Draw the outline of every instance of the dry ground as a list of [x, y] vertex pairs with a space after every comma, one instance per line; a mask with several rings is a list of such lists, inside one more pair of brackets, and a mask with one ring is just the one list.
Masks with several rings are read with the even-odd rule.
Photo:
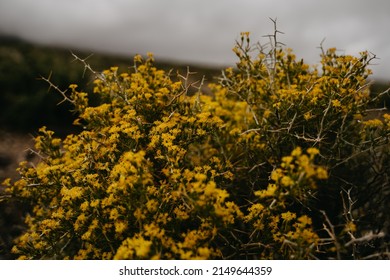
[[[14, 180], [18, 178], [18, 174], [16, 170], [18, 166], [19, 162], [26, 160], [33, 160], [32, 154], [31, 154], [29, 149], [33, 147], [33, 137], [30, 135], [0, 131], [0, 183], [7, 178], [11, 178]], [[0, 203], [0, 259], [10, 259], [14, 257], [10, 253], [13, 239], [17, 237], [23, 230], [23, 208], [15, 202], [11, 203]], [[0, 197], [4, 191], [4, 187], [0, 184]]]
[[31, 160], [31, 154], [28, 150], [34, 146], [33, 137], [30, 135], [0, 131], [0, 181], [2, 181], [6, 178], [10, 177], [16, 180], [17, 176], [16, 168], [18, 167], [18, 163], [25, 160]]

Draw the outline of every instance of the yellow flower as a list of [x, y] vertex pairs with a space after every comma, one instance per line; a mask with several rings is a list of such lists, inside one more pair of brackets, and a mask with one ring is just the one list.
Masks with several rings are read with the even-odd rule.
[[275, 169], [275, 170], [271, 172], [271, 179], [276, 182], [278, 182], [281, 177], [283, 177], [283, 173], [282, 169], [279, 168]]
[[144, 225], [145, 236], [154, 237], [160, 239], [162, 239], [165, 234], [165, 230], [160, 228], [156, 223], [152, 222], [152, 223]]
[[342, 106], [341, 105], [341, 104], [339, 100], [335, 99], [336, 100], [332, 100], [332, 105], [337, 108], [338, 107]]
[[312, 116], [311, 112], [306, 112], [304, 115], [304, 119], [307, 120], [308, 120], [313, 117]]
[[269, 184], [267, 188], [267, 190], [260, 190], [255, 192], [255, 195], [260, 197], [263, 198], [267, 197], [274, 196], [275, 193], [277, 189], [277, 185], [275, 184]]
[[352, 222], [348, 222], [345, 226], [344, 230], [347, 232], [355, 232], [357, 229], [356, 224]]
[[145, 240], [144, 237], [140, 236], [136, 236], [132, 238], [127, 238], [118, 249], [114, 257], [114, 259], [133, 259], [134, 255], [140, 258], [145, 258], [148, 256], [152, 242], [148, 240]]
[[57, 138], [55, 138], [52, 140], [52, 144], [55, 148], [56, 147], [60, 146], [61, 142], [61, 139]]
[[370, 120], [363, 122], [364, 125], [369, 128], [377, 128], [383, 126], [383, 122], [381, 120], [377, 119], [374, 119]]
[[300, 217], [299, 216], [298, 221], [303, 225], [301, 226], [311, 225], [312, 221], [307, 215], [304, 215]]
[[110, 218], [111, 220], [115, 220], [119, 217], [119, 213], [117, 209], [118, 208], [115, 208], [111, 210], [110, 214]]
[[74, 224], [73, 225], [75, 231], [78, 231], [83, 224], [84, 224], [87, 219], [87, 217], [83, 213], [79, 215], [76, 220]]
[[296, 157], [300, 156], [302, 153], [302, 149], [299, 147], [297, 147], [292, 151], [291, 156]]
[[89, 206], [89, 202], [88, 201], [84, 201], [80, 206], [80, 210], [84, 212], [85, 211], [87, 210]]
[[64, 187], [61, 189], [61, 193], [63, 197], [62, 200], [64, 202], [69, 200], [73, 200], [79, 198], [83, 195], [83, 188], [79, 187], [74, 187], [70, 189]]
[[312, 156], [319, 154], [319, 150], [316, 148], [309, 148], [308, 147], [307, 152], [309, 155], [314, 155]]
[[211, 254], [211, 250], [209, 248], [205, 247], [201, 247], [197, 249], [197, 252], [200, 259], [208, 259]]
[[294, 158], [291, 156], [286, 156], [282, 158], [283, 166], [288, 167], [286, 166], [290, 165]]
[[115, 232], [119, 234], [123, 233], [127, 228], [127, 223], [123, 221], [116, 221], [114, 225], [115, 225]]
[[279, 109], [280, 109], [282, 103], [280, 102], [276, 102], [278, 103], [274, 103], [273, 106], [274, 108]]
[[181, 205], [177, 207], [173, 211], [177, 218], [181, 220], [185, 220], [189, 218], [188, 210], [182, 205]]
[[267, 110], [265, 110], [263, 114], [263, 118], [267, 119], [271, 114], [271, 112], [268, 108]]
[[316, 171], [317, 175], [317, 178], [320, 179], [327, 179], [328, 177], [328, 173], [326, 169], [322, 167], [318, 167]]
[[258, 203], [254, 204], [248, 209], [249, 211], [249, 213], [246, 217], [245, 215], [245, 220], [248, 221], [252, 220], [252, 219], [260, 217], [261, 214], [264, 208], [264, 206], [262, 204]]
[[94, 199], [96, 200], [92, 200], [90, 204], [90, 207], [93, 208], [97, 207], [100, 203], [100, 200], [98, 199]]
[[156, 211], [158, 206], [158, 202], [155, 200], [153, 199], [149, 199], [151, 200], [148, 200], [146, 204], [146, 208], [147, 208], [149, 212], [154, 212]]
[[296, 218], [296, 214], [289, 211], [282, 213], [281, 216], [282, 219], [288, 222], [289, 221], [290, 221]]
[[280, 182], [282, 185], [286, 187], [291, 186], [295, 183], [294, 182], [291, 178], [290, 176], [283, 176]]

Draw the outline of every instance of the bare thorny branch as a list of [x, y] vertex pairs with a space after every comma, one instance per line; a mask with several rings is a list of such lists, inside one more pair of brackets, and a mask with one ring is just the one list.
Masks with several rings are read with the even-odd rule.
[[[199, 95], [203, 86], [205, 78], [204, 75], [200, 81], [190, 82], [190, 76], [196, 74], [196, 72], [191, 72], [189, 68], [190, 67], [187, 67], [187, 71], [185, 76], [179, 73], [176, 75], [183, 81], [182, 86], [182, 90], [176, 95], [172, 98], [166, 106], [170, 106], [173, 102], [181, 96], [184, 95], [188, 94], [189, 91], [191, 87], [197, 89], [198, 103], [200, 103], [200, 99]], [[195, 85], [199, 83], [199, 87]]]
[[334, 245], [335, 247], [337, 259], [340, 260], [341, 258], [341, 244], [339, 243], [337, 235], [335, 231], [335, 227], [330, 220], [325, 211], [321, 210], [320, 212], [322, 213], [325, 219], [325, 221], [323, 224], [323, 228], [327, 233], [328, 234], [330, 239]]
[[[52, 73], [53, 75], [52, 70], [47, 78], [42, 76], [38, 79], [45, 81], [49, 84], [48, 92], [52, 88], [59, 92], [63, 98], [57, 105], [59, 105], [65, 102], [69, 102], [73, 104], [76, 102], [67, 96], [68, 89], [62, 90], [56, 85], [51, 81]], [[96, 71], [87, 63], [87, 59], [89, 59], [93, 54], [89, 55], [88, 57], [84, 58], [83, 59], [79, 57], [71, 51], [70, 51], [72, 56], [75, 58], [71, 62], [77, 61], [81, 62], [84, 66], [83, 79], [87, 70], [91, 72], [94, 76], [103, 80], [104, 82], [104, 75]]]
[[66, 101], [71, 102], [69, 103], [73, 103], [75, 102], [66, 95], [66, 94], [68, 90], [62, 90], [56, 85], [51, 82], [51, 80], [52, 72], [50, 72], [49, 76], [46, 78], [42, 76], [41, 77], [40, 79], [48, 83], [49, 85], [48, 91], [50, 91], [51, 88], [53, 88], [62, 95], [63, 98], [64, 99], [57, 104], [58, 105]]
[[91, 54], [85, 58], [83, 59], [82, 59], [75, 54], [71, 51], [71, 53], [74, 58], [75, 59], [71, 62], [77, 61], [81, 62], [84, 66], [83, 78], [87, 70], [89, 71], [97, 77], [103, 79], [104, 81], [104, 76], [100, 73], [94, 70], [93, 69], [90, 65], [90, 64], [87, 63], [87, 59], [88, 59], [94, 55], [92, 54]]

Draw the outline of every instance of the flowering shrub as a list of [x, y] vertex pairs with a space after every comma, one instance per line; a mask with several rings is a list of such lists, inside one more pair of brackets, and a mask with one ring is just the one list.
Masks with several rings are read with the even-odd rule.
[[[42, 160], [36, 167], [22, 162], [19, 169], [21, 179], [15, 182], [6, 181], [8, 194], [31, 205], [32, 209], [26, 218], [27, 230], [16, 242], [13, 253], [22, 259], [202, 259], [256, 258], [283, 259], [340, 258], [361, 258], [374, 253], [381, 258], [388, 247], [384, 237], [387, 229], [379, 223], [366, 224], [374, 215], [375, 203], [384, 196], [361, 197], [369, 185], [379, 184], [382, 189], [389, 188], [389, 182], [384, 180], [390, 169], [385, 160], [390, 132], [390, 115], [384, 115], [383, 120], [364, 120], [370, 99], [367, 81], [370, 72], [367, 68], [372, 57], [365, 52], [359, 57], [339, 55], [334, 48], [322, 53], [321, 69], [314, 68], [297, 59], [291, 50], [280, 48], [274, 35], [271, 47], [250, 44], [249, 34], [243, 33], [234, 50], [239, 59], [237, 67], [224, 70], [218, 84], [210, 85], [213, 95], [189, 94], [187, 81], [173, 77], [154, 66], [152, 54], [145, 59], [137, 55], [131, 72], [119, 73], [116, 66], [97, 74], [93, 94], [100, 96], [100, 105], [93, 107], [88, 104], [88, 94], [78, 90], [76, 85], [70, 85], [68, 92], [61, 92], [65, 100], [71, 101], [78, 116], [74, 124], [83, 127], [82, 132], [61, 139], [43, 126], [36, 140], [36, 152]], [[369, 164], [376, 163], [380, 177], [368, 170], [356, 179], [351, 172], [362, 170], [361, 157]], [[372, 241], [380, 242], [375, 252], [362, 248]], [[381, 220], [390, 221], [384, 210]], [[365, 235], [368, 229], [372, 231], [370, 236]]]

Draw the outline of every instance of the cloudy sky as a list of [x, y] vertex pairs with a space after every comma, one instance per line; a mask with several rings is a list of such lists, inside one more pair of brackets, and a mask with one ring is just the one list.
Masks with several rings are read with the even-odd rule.
[[319, 63], [319, 51], [318, 47], [324, 38], [324, 48], [336, 47], [343, 53], [357, 55], [360, 51], [367, 50], [373, 53], [379, 58], [372, 67], [375, 78], [390, 81], [390, 37], [388, 31], [390, 27], [390, 0], [196, 0], [0, 0], [0, 34], [15, 35], [28, 40], [45, 44], [62, 45], [72, 49], [81, 48], [92, 52], [103, 51], [131, 56], [136, 53], [153, 52], [158, 60], [172, 60], [182, 63], [191, 63], [232, 66], [236, 60], [231, 50], [241, 31], [249, 31], [253, 42], [259, 41], [265, 43], [267, 39], [261, 36], [273, 33], [273, 24], [268, 18], [277, 18], [278, 29], [285, 33], [278, 38], [310, 64]]

